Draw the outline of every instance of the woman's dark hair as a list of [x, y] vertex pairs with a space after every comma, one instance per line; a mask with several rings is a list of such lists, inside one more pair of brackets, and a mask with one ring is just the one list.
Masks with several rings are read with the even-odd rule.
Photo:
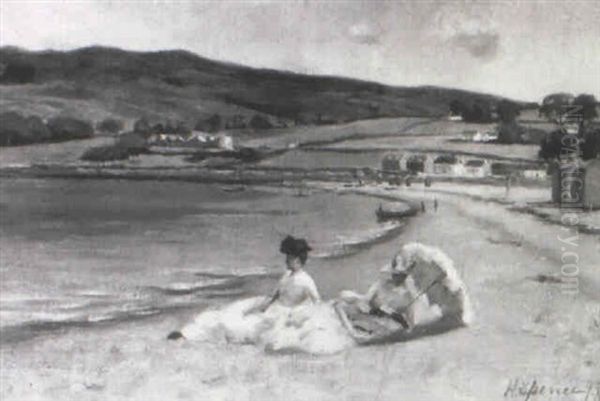
[[308, 244], [306, 240], [302, 239], [297, 239], [293, 237], [288, 235], [281, 243], [280, 248], [280, 252], [284, 254], [294, 256], [299, 258], [302, 264], [305, 264], [308, 256], [308, 252], [312, 249]]

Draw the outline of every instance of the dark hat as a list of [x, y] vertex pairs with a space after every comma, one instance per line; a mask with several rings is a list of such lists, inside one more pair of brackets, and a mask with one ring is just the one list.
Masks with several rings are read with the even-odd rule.
[[302, 239], [298, 239], [288, 235], [281, 243], [280, 248], [280, 252], [287, 255], [291, 255], [301, 257], [306, 255], [312, 248], [308, 244], [306, 240]]

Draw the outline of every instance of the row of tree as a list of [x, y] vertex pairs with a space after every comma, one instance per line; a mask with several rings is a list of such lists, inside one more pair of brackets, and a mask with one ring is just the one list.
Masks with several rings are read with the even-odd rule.
[[87, 121], [67, 116], [59, 116], [51, 118], [46, 121], [37, 116], [25, 116], [15, 112], [6, 112], [0, 114], [0, 146], [8, 146], [28, 144], [43, 142], [54, 142], [88, 138], [94, 136], [94, 129], [91, 123]]
[[[260, 114], [256, 114], [247, 120], [244, 116], [236, 115], [227, 118], [215, 113], [209, 117], [200, 119], [194, 124], [193, 129], [199, 131], [214, 133], [219, 132], [224, 129], [238, 128], [265, 129], [274, 128], [274, 124], [265, 116]], [[182, 121], [167, 120], [166, 122], [150, 123], [147, 118], [142, 118], [137, 120], [134, 124], [133, 130], [138, 133], [146, 135], [157, 134], [171, 134], [188, 135], [192, 130], [189, 123]]]
[[449, 107], [451, 115], [461, 116], [464, 122], [483, 123], [489, 123], [494, 121], [492, 105], [488, 102], [483, 100], [476, 100], [469, 102], [457, 99], [450, 101]]

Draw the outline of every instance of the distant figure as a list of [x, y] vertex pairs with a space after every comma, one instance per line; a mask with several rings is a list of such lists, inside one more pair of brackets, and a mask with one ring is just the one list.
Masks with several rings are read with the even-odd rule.
[[424, 201], [421, 201], [421, 212], [425, 213], [426, 211], [426, 207]]
[[511, 186], [511, 181], [512, 177], [510, 174], [506, 176], [505, 187], [505, 197], [508, 198], [510, 192]]
[[437, 198], [434, 198], [434, 202], [433, 203], [434, 207], [434, 211], [437, 212], [438, 208], [438, 202]]

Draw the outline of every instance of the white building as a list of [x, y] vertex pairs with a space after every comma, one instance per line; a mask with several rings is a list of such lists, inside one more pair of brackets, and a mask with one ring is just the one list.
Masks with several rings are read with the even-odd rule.
[[486, 160], [478, 159], [470, 159], [465, 162], [463, 166], [464, 168], [464, 172], [466, 176], [475, 177], [485, 177], [491, 175], [491, 167], [490, 163]]
[[485, 143], [488, 142], [492, 142], [498, 139], [498, 135], [496, 133], [492, 132], [488, 132], [482, 133], [478, 131], [473, 136], [472, 140], [475, 142], [481, 142]]

